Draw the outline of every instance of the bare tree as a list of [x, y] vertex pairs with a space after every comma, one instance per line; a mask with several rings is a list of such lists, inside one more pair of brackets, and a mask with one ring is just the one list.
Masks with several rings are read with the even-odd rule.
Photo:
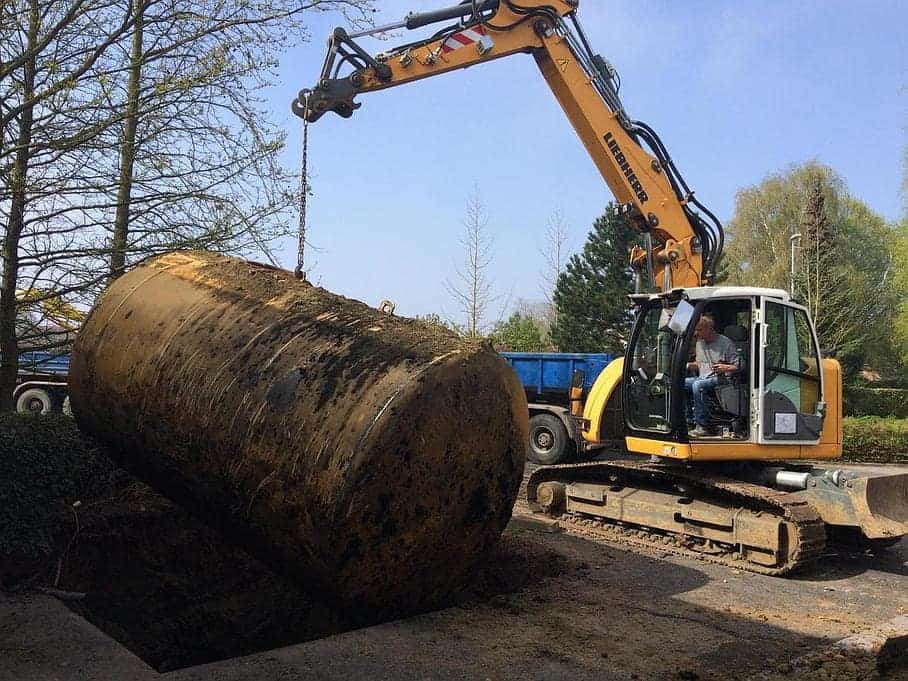
[[493, 301], [492, 284], [488, 271], [492, 261], [493, 238], [488, 233], [488, 219], [478, 186], [474, 184], [474, 189], [467, 201], [465, 217], [463, 221], [464, 231], [460, 240], [463, 250], [463, 264], [455, 268], [455, 281], [446, 280], [446, 287], [465, 317], [464, 331], [467, 337], [478, 337], [483, 335], [484, 318], [489, 305]]
[[[92, 109], [91, 102], [80, 95], [80, 87], [101, 58], [128, 28], [128, 14], [120, 0], [78, 0], [68, 3], [57, 0], [14, 0], [0, 4], [0, 169], [0, 213], [2, 217], [2, 271], [0, 287], [0, 411], [13, 409], [12, 395], [17, 375], [19, 344], [18, 332], [19, 288], [23, 289], [29, 305], [41, 303], [49, 294], [36, 297], [30, 294], [38, 287], [21, 283], [43, 269], [33, 259], [32, 240], [42, 249], [52, 248], [59, 234], [55, 233], [50, 221], [74, 186], [66, 177], [80, 151], [79, 144], [93, 138], [104, 125], [103, 121], [86, 122], [81, 114]], [[72, 150], [78, 153], [64, 158]]]
[[304, 11], [337, 9], [359, 24], [368, 18], [369, 0], [313, 0], [301, 3], [285, 0], [251, 4], [242, 0], [183, 0], [175, 5], [154, 0], [135, 0], [135, 17], [128, 58], [128, 75], [117, 84], [119, 98], [110, 103], [124, 113], [119, 139], [119, 168], [115, 199], [117, 208], [111, 231], [110, 275], [119, 276], [130, 262], [178, 246], [238, 252], [258, 252], [273, 260], [268, 243], [291, 232], [287, 211], [299, 197], [293, 190], [293, 175], [278, 162], [286, 134], [269, 122], [260, 93], [272, 83], [278, 56], [296, 36], [305, 36]]
[[65, 302], [90, 302], [111, 275], [160, 252], [183, 248], [205, 248], [242, 254], [269, 253], [269, 243], [290, 231], [289, 209], [294, 204], [294, 175], [279, 164], [285, 135], [267, 119], [261, 92], [273, 82], [278, 55], [291, 41], [308, 39], [303, 19], [307, 11], [337, 10], [355, 22], [367, 21], [372, 0], [265, 0], [259, 3], [231, 0], [10, 0], [0, 3], [0, 267], [0, 411], [11, 409], [20, 347], [57, 346], [68, 334], [36, 338], [53, 324], [22, 322], [36, 319], [34, 310], [56, 309]]
[[555, 208], [547, 220], [544, 245], [539, 251], [544, 260], [544, 267], [542, 271], [542, 290], [547, 306], [545, 317], [549, 325], [555, 322], [557, 314], [553, 298], [558, 279], [564, 269], [568, 256], [569, 229], [561, 208]]

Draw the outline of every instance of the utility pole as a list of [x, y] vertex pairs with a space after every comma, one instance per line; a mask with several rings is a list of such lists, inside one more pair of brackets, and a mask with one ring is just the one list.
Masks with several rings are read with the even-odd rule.
[[802, 233], [796, 233], [790, 236], [790, 294], [794, 299], [795, 293], [796, 263], [796, 250], [800, 249], [800, 245], [802, 237]]

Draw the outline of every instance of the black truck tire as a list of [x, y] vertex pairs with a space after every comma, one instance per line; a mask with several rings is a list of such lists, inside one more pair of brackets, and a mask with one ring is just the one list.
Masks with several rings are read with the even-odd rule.
[[46, 414], [50, 413], [53, 409], [53, 403], [50, 394], [45, 390], [41, 388], [30, 388], [23, 391], [18, 397], [16, 401], [16, 411], [19, 413]]
[[529, 421], [529, 431], [528, 458], [531, 462], [544, 465], [556, 464], [566, 460], [573, 452], [574, 446], [562, 421], [554, 415], [545, 413], [532, 416]]

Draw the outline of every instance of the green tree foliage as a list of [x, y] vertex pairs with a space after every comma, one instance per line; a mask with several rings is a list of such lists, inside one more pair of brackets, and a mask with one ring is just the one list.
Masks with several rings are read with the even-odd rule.
[[896, 302], [893, 317], [893, 332], [891, 337], [894, 354], [900, 366], [896, 383], [908, 388], [908, 143], [905, 143], [903, 155], [903, 177], [901, 189], [904, 211], [901, 223], [897, 226], [894, 237], [891, 241], [892, 271], [891, 285], [892, 294]]
[[630, 249], [639, 242], [638, 236], [626, 220], [618, 214], [616, 204], [610, 203], [601, 217], [596, 220], [581, 253], [573, 255], [558, 280], [553, 297], [557, 316], [550, 333], [551, 341], [562, 352], [594, 352], [609, 351], [621, 353], [626, 345], [632, 318], [627, 297], [633, 290], [633, 273], [629, 265]]
[[801, 234], [795, 257], [795, 298], [810, 308], [822, 347], [836, 349], [848, 376], [853, 377], [865, 362], [892, 370], [894, 361], [891, 339], [891, 322], [898, 300], [891, 286], [893, 229], [883, 219], [858, 200], [849, 195], [843, 181], [830, 168], [811, 162], [769, 177], [761, 183], [738, 192], [735, 215], [728, 225], [729, 243], [727, 254], [728, 283], [790, 289], [791, 236]]
[[519, 312], [514, 312], [508, 320], [499, 322], [495, 327], [492, 334], [492, 341], [497, 349], [506, 351], [523, 352], [541, 352], [546, 350], [547, 346], [544, 337], [544, 327], [540, 321], [529, 315], [524, 315]]
[[896, 298], [900, 301], [896, 310], [894, 325], [894, 342], [902, 368], [902, 377], [908, 382], [908, 218], [902, 222], [893, 244], [893, 262], [894, 268], [893, 287]]

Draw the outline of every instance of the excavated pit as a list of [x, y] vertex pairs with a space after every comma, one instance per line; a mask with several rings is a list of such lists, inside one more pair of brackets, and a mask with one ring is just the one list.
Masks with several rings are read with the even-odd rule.
[[164, 672], [270, 650], [447, 607], [489, 601], [563, 574], [570, 566], [564, 557], [518, 536], [505, 536], [470, 576], [469, 588], [418, 609], [377, 612], [367, 610], [341, 609], [319, 598], [319, 591], [280, 576], [163, 497], [137, 482], [115, 501], [108, 501], [83, 515], [84, 526], [63, 567], [59, 588], [85, 597], [67, 602], [70, 608], [130, 650], [157, 671]]

